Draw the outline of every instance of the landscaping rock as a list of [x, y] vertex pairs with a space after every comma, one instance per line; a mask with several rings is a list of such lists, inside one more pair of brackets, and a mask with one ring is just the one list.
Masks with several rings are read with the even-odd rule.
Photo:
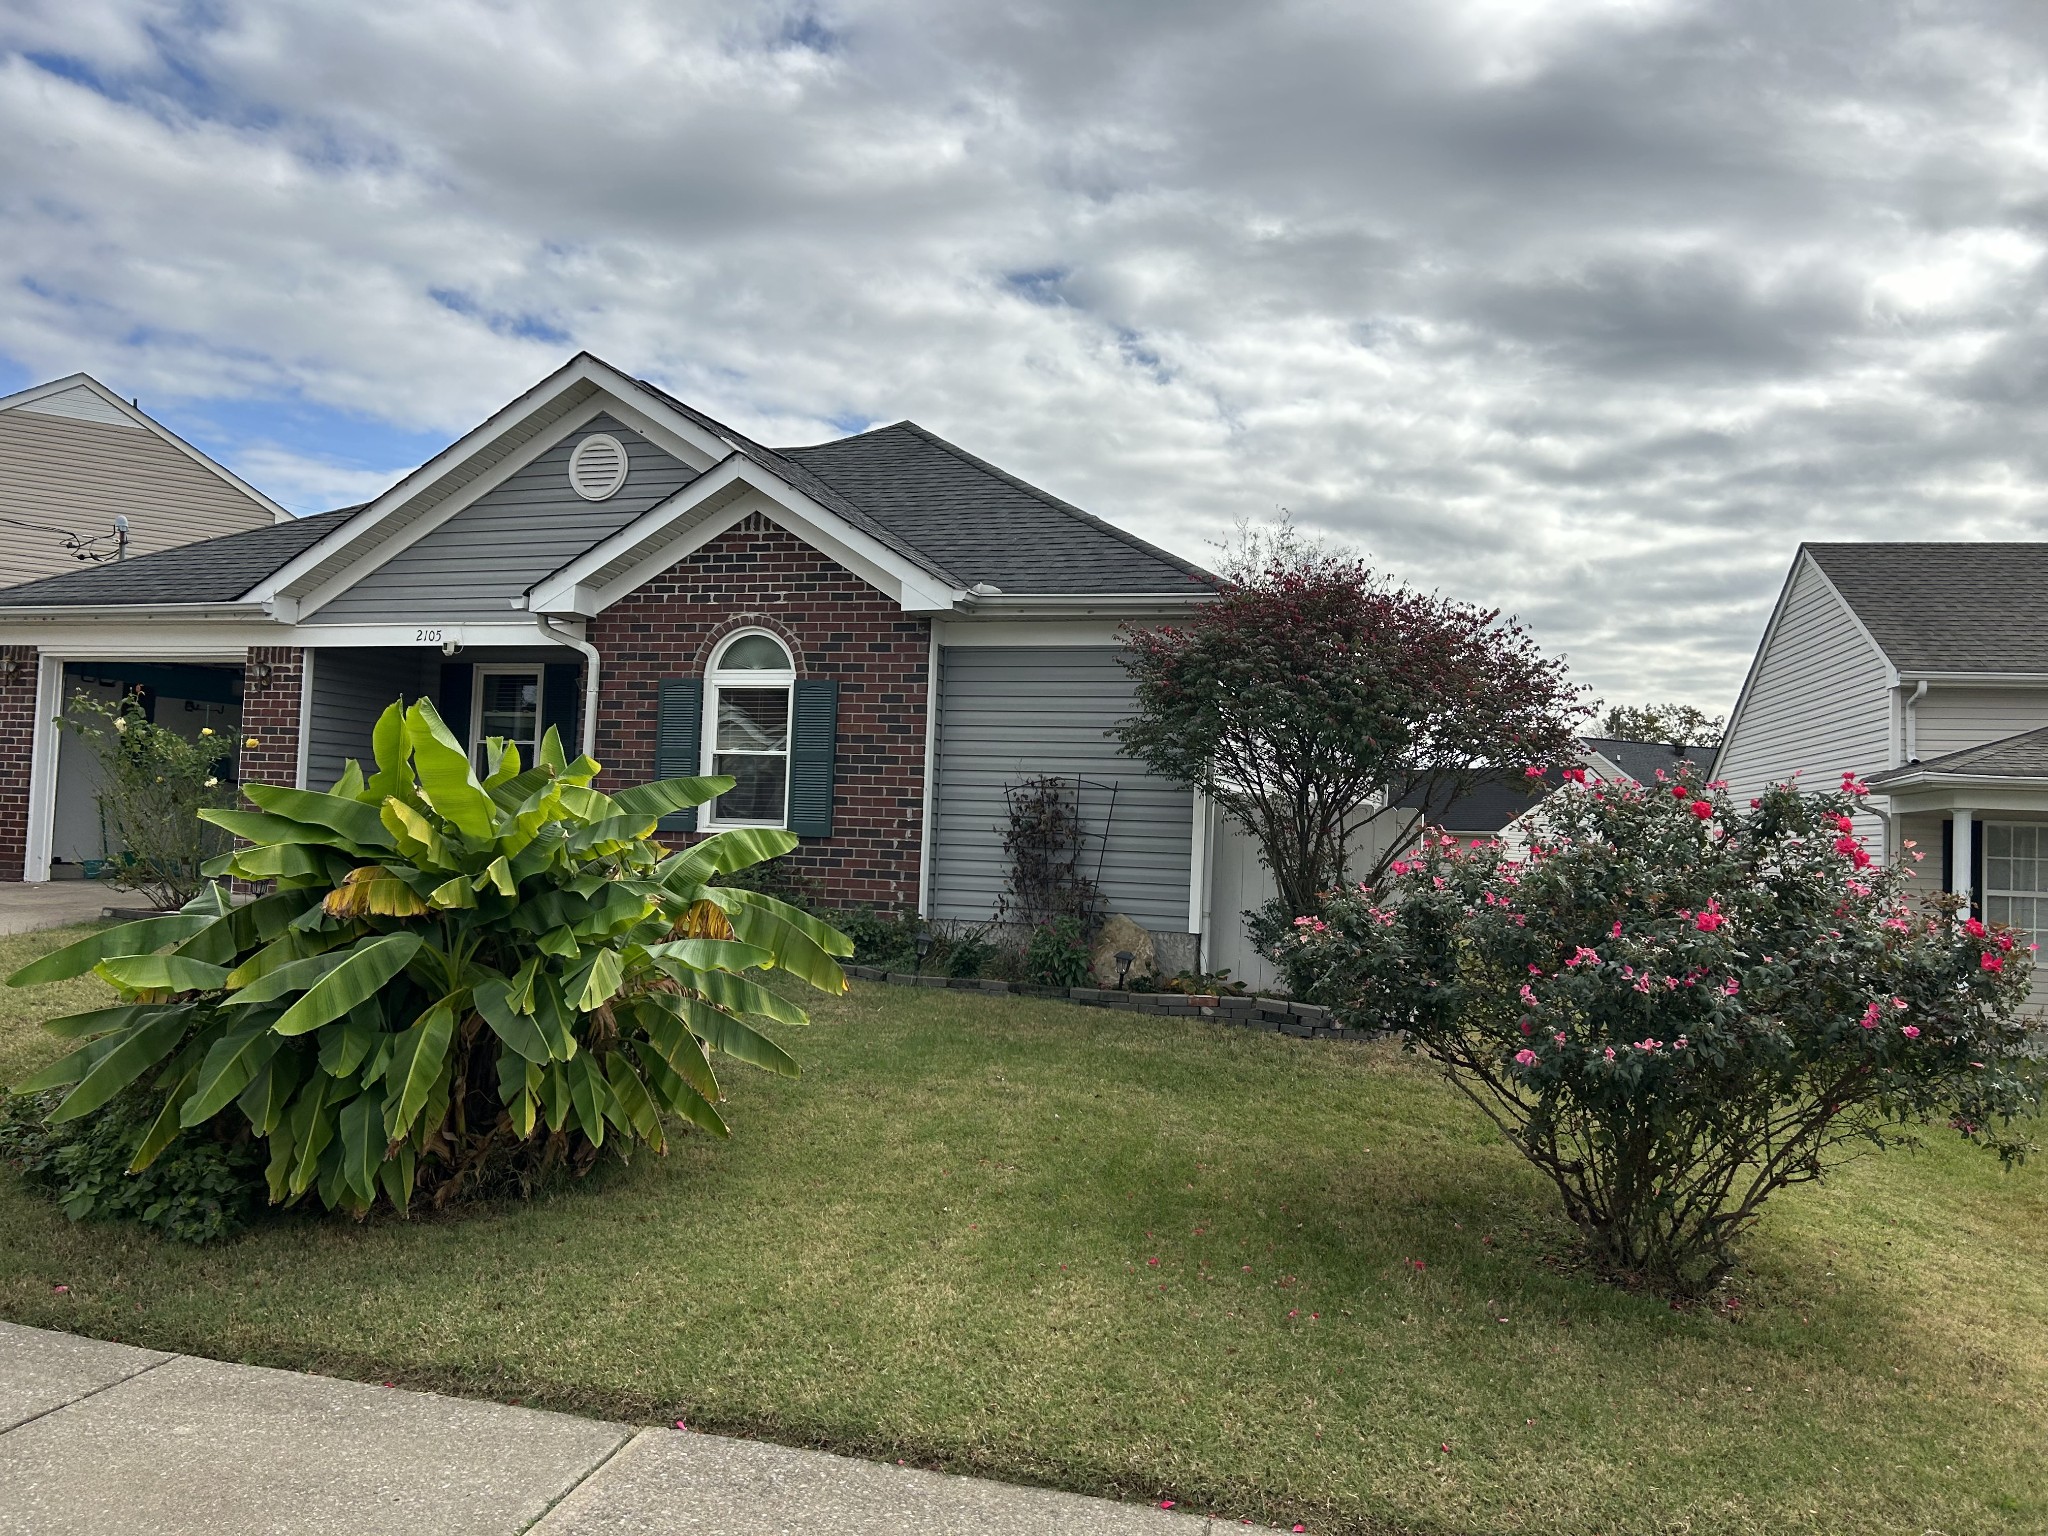
[[1156, 947], [1152, 933], [1127, 917], [1120, 914], [1109, 917], [1094, 940], [1089, 972], [1104, 988], [1115, 988], [1125, 972], [1115, 957], [1118, 952], [1129, 952], [1133, 957], [1126, 977], [1133, 979], [1157, 975]]

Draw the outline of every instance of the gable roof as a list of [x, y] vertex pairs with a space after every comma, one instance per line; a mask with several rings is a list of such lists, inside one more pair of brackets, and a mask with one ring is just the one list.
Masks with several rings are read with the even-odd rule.
[[0, 610], [17, 608], [232, 603], [242, 598], [252, 587], [361, 511], [361, 507], [349, 507], [210, 539], [0, 589]]
[[2048, 543], [1901, 542], [1897, 543], [1809, 543], [1801, 546], [1837, 590], [1900, 674], [1981, 673], [2048, 674]]
[[842, 439], [782, 452], [835, 488], [920, 555], [955, 575], [961, 585], [991, 584], [1005, 594], [1150, 594], [1216, 586], [1216, 579], [1206, 571], [1069, 504], [908, 421]]
[[[1426, 810], [1429, 824], [1457, 833], [1497, 833], [1563, 784], [1562, 768], [1552, 767], [1537, 779], [1521, 769], [1490, 770], [1465, 794], [1453, 797], [1433, 795]], [[1716, 749], [1611, 738], [1581, 737], [1580, 748], [1599, 757], [1637, 783], [1655, 785], [1659, 771], [1670, 774], [1688, 762], [1703, 776], [1711, 773]], [[1423, 796], [1413, 791], [1396, 803], [1409, 809], [1423, 807]]]
[[[632, 378], [587, 353], [581, 353], [366, 506], [279, 525], [276, 539], [247, 543], [241, 534], [197, 544], [174, 566], [130, 561], [0, 591], [0, 608], [276, 600], [280, 618], [313, 612], [409, 545], [458, 494], [564, 421], [607, 397], [637, 420], [649, 420], [701, 466], [749, 464], [796, 493], [789, 506], [821, 509], [850, 531], [846, 535], [910, 580], [914, 569], [935, 576], [950, 592], [1021, 597], [1199, 597], [1216, 588], [1216, 577], [906, 422], [822, 444], [781, 450], [765, 447], [646, 382]], [[578, 557], [552, 573], [560, 578], [631, 533], [652, 544], [665, 536], [657, 508], [611, 539], [601, 531]], [[724, 479], [705, 468], [703, 495], [718, 495]], [[671, 502], [678, 507], [694, 490], [686, 486]]]
[[1871, 776], [1868, 781], [1874, 788], [1905, 779], [1945, 776], [1991, 779], [2048, 779], [2048, 727], [2037, 728], [1921, 762], [1912, 763]]

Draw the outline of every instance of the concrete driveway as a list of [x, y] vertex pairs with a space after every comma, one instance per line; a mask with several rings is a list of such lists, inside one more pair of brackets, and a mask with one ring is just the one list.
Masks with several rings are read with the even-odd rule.
[[150, 909], [149, 899], [137, 892], [119, 891], [99, 881], [61, 880], [33, 883], [0, 881], [0, 935], [16, 934], [97, 921], [108, 908], [123, 916], [138, 916]]

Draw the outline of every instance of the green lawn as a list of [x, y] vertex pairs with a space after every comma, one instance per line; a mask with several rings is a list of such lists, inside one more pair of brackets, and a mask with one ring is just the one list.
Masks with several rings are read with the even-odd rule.
[[[538, 1202], [445, 1220], [289, 1220], [212, 1251], [176, 1247], [112, 1225], [72, 1225], [0, 1169], [0, 1315], [140, 1344], [733, 1433], [1338, 1532], [2041, 1532], [2048, 1515], [2048, 1178], [1950, 1145], [1856, 1165], [1827, 1187], [1784, 1196], [1753, 1243], [1735, 1312], [1675, 1312], [1577, 1273], [1545, 1190], [1441, 1081], [1394, 1049], [1318, 1043], [1016, 999], [858, 986], [790, 1040], [807, 1069], [795, 1083], [732, 1069], [732, 1143], [701, 1138]], [[0, 999], [0, 1082], [55, 1054], [33, 1018], [91, 995], [84, 984]], [[0, 941], [6, 970], [65, 935]]]

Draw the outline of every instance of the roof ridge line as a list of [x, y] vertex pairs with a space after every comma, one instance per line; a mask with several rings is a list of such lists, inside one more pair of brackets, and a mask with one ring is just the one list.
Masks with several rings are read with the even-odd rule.
[[1214, 574], [1100, 517], [1090, 513], [956, 445], [907, 418], [883, 430], [905, 429], [967, 464], [989, 474], [1048, 505], [1088, 523], [1125, 544], [1161, 559], [1193, 578], [1216, 582]]

